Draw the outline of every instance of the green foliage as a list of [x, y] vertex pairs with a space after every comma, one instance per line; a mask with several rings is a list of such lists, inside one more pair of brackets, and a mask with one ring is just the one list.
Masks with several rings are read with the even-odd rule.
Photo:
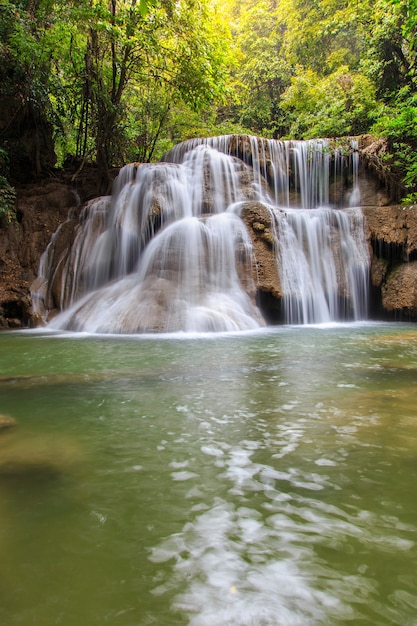
[[399, 92], [395, 108], [389, 108], [371, 130], [389, 139], [390, 152], [387, 156], [387, 167], [393, 171], [398, 172], [403, 181], [405, 193], [404, 203], [417, 203], [417, 94], [407, 86]]
[[[56, 93], [56, 104], [66, 112], [67, 125], [63, 130], [68, 133], [73, 123], [76, 133], [76, 152], [78, 156], [94, 159], [103, 171], [111, 165], [121, 165], [127, 156], [133, 154], [142, 161], [154, 158], [166, 129], [172, 104], [181, 101], [196, 111], [210, 106], [222, 93], [224, 83], [223, 50], [221, 43], [221, 28], [214, 29], [215, 22], [205, 3], [188, 0], [175, 4], [165, 0], [150, 0], [138, 4], [133, 0], [113, 0], [110, 6], [103, 0], [96, 0], [93, 4], [63, 10], [70, 28], [62, 32], [62, 22], [57, 22], [56, 29], [67, 41], [60, 62], [56, 67], [56, 84], [61, 87]], [[63, 74], [63, 64], [67, 71]], [[67, 75], [73, 80], [68, 82]]]
[[16, 192], [13, 186], [9, 182], [7, 177], [9, 173], [9, 160], [7, 152], [3, 149], [0, 148], [0, 225], [8, 224], [16, 220], [15, 202], [16, 198]]
[[[170, 110], [175, 103], [181, 102], [196, 112], [212, 107], [221, 101], [225, 86], [228, 29], [206, 0], [185, 0], [179, 4], [169, 0], [91, 0], [85, 2], [54, 0], [39, 0], [35, 3], [21, 4], [7, 0], [1, 0], [0, 29], [2, 43], [0, 56], [8, 59], [6, 78], [10, 76], [10, 92], [21, 91], [25, 105], [33, 103], [54, 128], [54, 139], [61, 164], [69, 151], [84, 159], [95, 161], [103, 173], [112, 165], [121, 165], [126, 157], [134, 153], [143, 160], [150, 160], [159, 152], [158, 143], [165, 144]], [[5, 90], [5, 80], [0, 82], [0, 99]]]
[[276, 136], [281, 134], [280, 122], [282, 115], [280, 104], [281, 95], [290, 82], [291, 68], [281, 52], [286, 28], [285, 17], [281, 8], [274, 0], [262, 0], [259, 2], [249, 3], [240, 7], [235, 13], [238, 17], [235, 21], [235, 47], [234, 54], [235, 64], [231, 69], [232, 84], [228, 109], [231, 122], [250, 129], [254, 132], [266, 136]]
[[356, 135], [367, 131], [378, 112], [375, 102], [375, 92], [373, 84], [363, 75], [356, 72], [350, 72], [347, 67], [340, 67], [336, 72], [321, 78], [312, 70], [303, 71], [300, 67], [291, 85], [282, 96], [281, 105], [288, 113], [289, 135], [300, 138], [327, 137], [338, 137], [348, 135]]
[[404, 17], [402, 31], [406, 40], [407, 40], [411, 53], [411, 62], [410, 73], [415, 77], [417, 69], [416, 63], [417, 41], [417, 0], [393, 0], [393, 4], [400, 12], [401, 10]]
[[5, 223], [8, 224], [16, 220], [15, 202], [16, 196], [16, 192], [5, 177], [0, 175], [0, 225]]
[[[383, 19], [395, 13], [390, 22], [392, 26], [387, 35], [391, 42], [394, 33], [401, 35], [395, 10], [387, 11], [393, 5], [385, 0], [359, 2], [331, 0], [248, 0], [240, 2], [235, 1], [234, 8], [235, 45], [238, 67], [231, 72], [234, 86], [234, 104], [229, 110], [231, 119], [268, 136], [312, 136], [368, 131], [380, 107], [376, 100], [378, 87], [375, 81], [377, 69], [391, 61], [382, 59], [385, 50], [381, 35], [373, 57], [368, 59], [366, 55], [371, 33], [380, 25], [380, 32], [387, 27]], [[301, 93], [305, 86], [308, 92], [308, 98]]]
[[294, 64], [299, 64], [321, 74], [328, 74], [336, 70], [335, 59], [338, 58], [340, 65], [348, 65], [352, 69], [356, 69], [364, 47], [360, 14], [367, 10], [369, 1], [358, 3], [336, 0], [287, 0], [287, 21], [288, 27], [285, 45], [287, 54]]
[[[71, 153], [84, 160], [95, 161], [104, 177], [109, 167], [131, 160], [148, 161], [157, 159], [174, 143], [192, 136], [237, 132], [249, 132], [271, 137], [333, 137], [368, 132], [373, 128], [387, 135], [395, 154], [408, 191], [413, 194], [417, 176], [414, 156], [416, 118], [415, 85], [417, 33], [417, 0], [180, 0], [0, 0], [0, 108], [18, 100], [22, 115], [37, 131], [40, 125], [51, 124], [59, 164]], [[8, 149], [7, 130], [0, 117], [0, 148]]]
[[409, 83], [410, 79], [410, 67], [411, 59], [409, 45], [404, 37], [403, 26], [405, 16], [404, 2], [398, 3], [385, 0], [377, 0], [364, 19], [364, 23], [368, 24], [368, 28], [364, 29], [364, 37], [365, 47], [361, 56], [360, 65], [361, 70], [375, 83], [377, 96], [385, 102], [389, 101], [393, 94]]

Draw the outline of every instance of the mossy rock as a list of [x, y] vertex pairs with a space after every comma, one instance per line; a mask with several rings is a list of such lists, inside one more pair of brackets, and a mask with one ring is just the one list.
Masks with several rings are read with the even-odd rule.
[[0, 434], [3, 432], [8, 430], [17, 426], [17, 423], [15, 419], [11, 417], [6, 415], [0, 414]]
[[264, 224], [260, 222], [254, 222], [252, 226], [252, 227], [255, 232], [262, 233], [265, 231], [265, 224]]
[[271, 246], [275, 246], [276, 244], [276, 240], [273, 234], [270, 230], [271, 229], [265, 229], [265, 231], [263, 235], [263, 239]]
[[36, 437], [23, 434], [19, 431], [6, 434], [0, 438], [0, 478], [16, 478], [28, 480], [51, 479], [72, 473], [82, 465], [82, 455], [74, 441], [48, 435]]

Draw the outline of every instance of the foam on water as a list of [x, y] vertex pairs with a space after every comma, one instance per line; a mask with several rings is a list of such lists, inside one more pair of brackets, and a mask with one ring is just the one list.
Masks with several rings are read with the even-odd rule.
[[[335, 623], [368, 623], [362, 615], [371, 613], [401, 625], [401, 605], [415, 602], [412, 594], [398, 596], [398, 608], [381, 604], [372, 565], [364, 555], [373, 550], [391, 555], [415, 551], [415, 525], [401, 523], [395, 514], [381, 517], [365, 508], [356, 507], [354, 498], [340, 506], [329, 502], [326, 493], [338, 494], [343, 486], [343, 469], [349, 461], [347, 447], [352, 449], [361, 442], [360, 432], [369, 427], [369, 419], [357, 412], [348, 424], [341, 409], [318, 402], [311, 411], [294, 399], [287, 404], [293, 409], [290, 417], [285, 409], [279, 421], [255, 415], [249, 419], [245, 411], [220, 415], [206, 411], [200, 424], [198, 447], [205, 457], [197, 462], [192, 457], [186, 470], [209, 465], [216, 476], [217, 488], [212, 492], [204, 482], [204, 471], [194, 479], [186, 497], [194, 503], [182, 528], [153, 547], [149, 559], [164, 566], [153, 594], [170, 597], [172, 611], [180, 613], [190, 626], [211, 626], [217, 624], [236, 626], [256, 626], [331, 625]], [[230, 443], [226, 434], [237, 420], [259, 430], [258, 437], [248, 437], [235, 444]], [[333, 431], [332, 444], [329, 449], [307, 436], [316, 421], [318, 434], [321, 428]], [[355, 566], [344, 576], [343, 565], [351, 550], [355, 555]], [[329, 550], [342, 556], [331, 566], [325, 555]], [[358, 467], [358, 481], [367, 480]], [[308, 451], [306, 460], [299, 448]], [[299, 389], [301, 395], [308, 391]]]
[[[219, 476], [220, 482], [229, 484], [229, 495], [240, 498], [241, 504], [216, 496], [210, 505], [194, 507], [195, 517], [183, 526], [182, 530], [168, 537], [151, 551], [150, 561], [166, 565], [171, 562], [171, 575], [153, 589], [155, 595], [173, 594], [172, 609], [187, 616], [189, 626], [211, 626], [216, 623], [234, 626], [286, 626], [329, 623], [360, 619], [360, 605], [371, 602], [376, 589], [373, 580], [366, 575], [368, 566], [359, 564], [357, 576], [342, 577], [339, 571], [323, 567], [316, 548], [322, 544], [342, 550], [348, 538], [364, 545], [375, 545], [386, 551], [408, 551], [414, 542], [396, 537], [397, 518], [393, 516], [382, 523], [372, 513], [351, 508], [351, 513], [313, 498], [317, 489], [336, 489], [324, 474], [307, 473], [295, 468], [279, 471], [268, 465], [257, 463], [251, 459], [261, 445], [249, 439], [237, 447], [214, 442], [201, 450], [216, 463], [221, 458], [224, 471]], [[251, 507], [249, 496], [255, 493], [263, 500], [263, 513]], [[322, 457], [316, 463], [323, 468], [336, 465], [334, 461]], [[196, 497], [195, 486], [189, 493], [190, 498]], [[283, 492], [279, 487], [283, 482], [287, 487]], [[198, 490], [199, 499], [205, 494]]]

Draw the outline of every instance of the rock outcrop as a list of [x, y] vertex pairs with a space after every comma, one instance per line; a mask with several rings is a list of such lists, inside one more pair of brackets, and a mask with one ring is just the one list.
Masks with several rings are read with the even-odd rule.
[[387, 206], [385, 207], [364, 207], [363, 211], [367, 227], [367, 236], [370, 243], [371, 257], [371, 279], [372, 295], [371, 302], [373, 316], [406, 320], [417, 320], [417, 206]]
[[66, 219], [70, 209], [76, 209], [81, 203], [75, 191], [70, 185], [54, 180], [49, 180], [39, 184], [19, 188], [16, 203], [17, 221], [0, 227], [0, 327], [19, 328], [31, 325], [31, 310], [30, 287], [38, 272], [40, 256], [46, 248], [52, 235], [60, 224]]
[[[17, 195], [15, 206], [16, 221], [9, 224], [0, 223], [0, 328], [19, 328], [39, 325], [39, 320], [33, 316], [30, 286], [38, 275], [40, 259], [55, 231], [71, 215], [76, 219], [85, 202], [96, 196], [96, 178], [94, 168], [86, 166], [80, 171], [76, 170], [80, 164], [76, 163], [65, 172], [56, 171], [53, 176], [38, 182], [16, 187]], [[70, 247], [72, 234], [68, 231], [68, 238], [62, 241], [63, 246]], [[116, 169], [110, 172], [112, 180], [118, 174]]]
[[391, 159], [387, 140], [383, 138], [376, 138], [371, 135], [361, 135], [358, 141], [358, 151], [360, 158], [360, 180], [364, 178], [363, 174], [369, 181], [373, 181], [375, 194], [372, 192], [368, 202], [364, 194], [362, 201], [364, 205], [377, 206], [393, 204], [398, 204], [407, 192], [401, 179], [400, 173], [396, 171]]
[[247, 202], [242, 206], [241, 216], [247, 228], [252, 241], [255, 261], [252, 274], [253, 282], [257, 287], [257, 301], [268, 323], [280, 317], [279, 311], [283, 295], [275, 252], [276, 240], [275, 228], [271, 221], [271, 215], [264, 205], [258, 202]]

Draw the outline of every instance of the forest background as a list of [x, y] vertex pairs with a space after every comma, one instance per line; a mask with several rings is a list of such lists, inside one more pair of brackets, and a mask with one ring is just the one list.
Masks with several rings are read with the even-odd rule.
[[386, 168], [396, 170], [402, 181], [405, 202], [417, 202], [417, 0], [4, 0], [0, 0], [0, 217], [11, 219], [15, 186], [41, 178], [57, 168], [95, 166], [97, 173], [97, 194], [107, 192], [111, 169], [132, 161], [147, 162], [157, 160], [173, 145], [190, 137], [236, 133], [247, 133], [281, 139], [333, 138], [370, 133], [387, 139]]

